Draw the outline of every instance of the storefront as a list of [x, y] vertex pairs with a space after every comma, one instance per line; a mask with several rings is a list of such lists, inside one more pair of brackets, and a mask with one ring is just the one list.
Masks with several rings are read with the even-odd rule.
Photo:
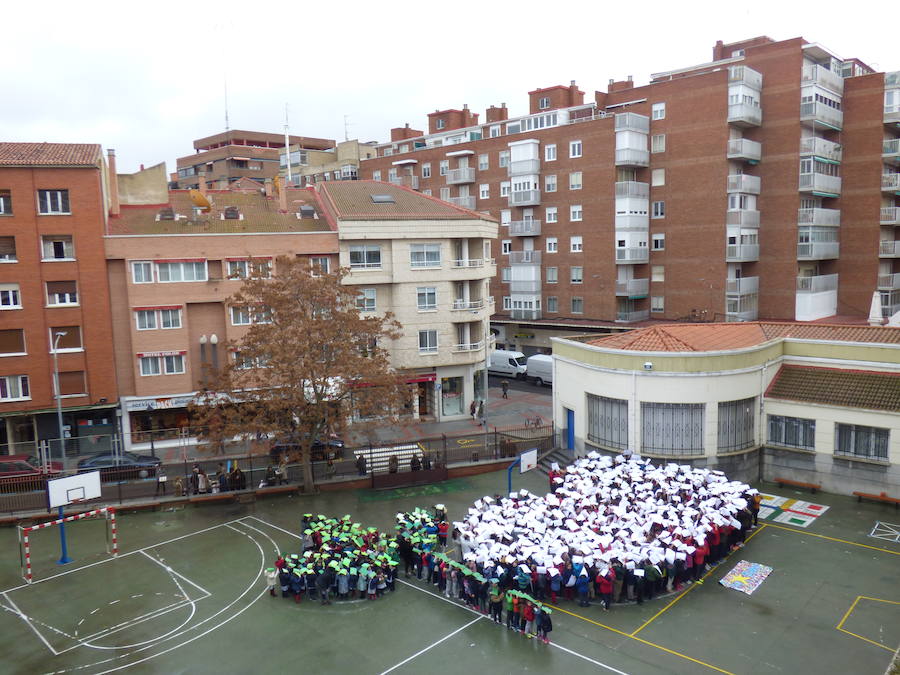
[[123, 397], [122, 402], [123, 413], [122, 418], [123, 436], [126, 450], [141, 452], [150, 449], [160, 442], [168, 446], [174, 441], [182, 441], [191, 435], [188, 406], [194, 399], [194, 394], [184, 394], [170, 397]]

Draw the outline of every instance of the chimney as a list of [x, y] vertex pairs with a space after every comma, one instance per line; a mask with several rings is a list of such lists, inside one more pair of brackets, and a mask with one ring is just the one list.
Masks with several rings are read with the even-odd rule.
[[282, 213], [288, 213], [287, 189], [288, 191], [287, 185], [283, 183], [278, 191], [279, 205], [279, 211]]
[[485, 112], [486, 122], [488, 123], [504, 121], [508, 119], [508, 113], [505, 102], [501, 104], [499, 108], [493, 105], [490, 106]]
[[273, 183], [271, 178], [265, 178], [264, 184], [265, 196], [270, 199], [273, 195]]
[[723, 58], [724, 49], [724, 45], [722, 40], [717, 40], [713, 50], [713, 61], [721, 60]]
[[206, 171], [197, 171], [199, 185], [198, 188], [201, 193], [205, 195], [207, 192], [206, 175]]
[[568, 89], [568, 95], [569, 101], [568, 105], [572, 106], [584, 104], [584, 92], [580, 91], [577, 86], [575, 80], [570, 80], [570, 85]]
[[108, 149], [107, 167], [108, 175], [109, 203], [109, 214], [117, 217], [120, 213], [120, 205], [118, 188], [115, 149]]

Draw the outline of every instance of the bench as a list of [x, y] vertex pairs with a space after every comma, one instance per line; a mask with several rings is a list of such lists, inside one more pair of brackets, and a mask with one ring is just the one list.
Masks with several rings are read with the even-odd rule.
[[810, 489], [813, 494], [815, 494], [817, 490], [821, 490], [821, 485], [781, 478], [774, 478], [774, 480], [781, 488], [785, 485]]
[[262, 497], [273, 495], [295, 492], [299, 491], [299, 485], [284, 485], [282, 486], [275, 486], [262, 488], [258, 488], [255, 492], [257, 496]]
[[889, 496], [884, 492], [877, 494], [866, 493], [857, 491], [854, 491], [852, 494], [858, 497], [858, 502], [862, 502], [863, 499], [867, 499], [873, 501], [877, 501], [885, 503], [892, 503], [896, 507], [900, 507], [900, 498], [897, 498]]
[[207, 494], [192, 496], [188, 499], [192, 503], [209, 503], [223, 501], [233, 501], [235, 496], [234, 493], [228, 492], [220, 492], [222, 493]]

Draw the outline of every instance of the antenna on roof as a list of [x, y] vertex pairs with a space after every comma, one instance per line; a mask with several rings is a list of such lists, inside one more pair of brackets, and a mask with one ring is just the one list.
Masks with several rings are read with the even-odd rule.
[[224, 93], [225, 131], [229, 131], [228, 99], [227, 80], [227, 74], [224, 79]]
[[287, 174], [287, 182], [289, 186], [292, 182], [291, 159], [290, 143], [289, 139], [288, 104], [285, 102], [285, 116], [284, 131]]

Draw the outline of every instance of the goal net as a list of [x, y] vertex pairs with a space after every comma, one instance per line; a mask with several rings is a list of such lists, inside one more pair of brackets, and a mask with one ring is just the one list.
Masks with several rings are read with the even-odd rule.
[[116, 514], [114, 507], [104, 507], [30, 526], [19, 526], [20, 569], [23, 579], [30, 584], [36, 575], [53, 568], [51, 559], [59, 557], [59, 525], [68, 524], [66, 534], [71, 534], [70, 546], [75, 543], [79, 557], [97, 558], [102, 556], [105, 548], [105, 554], [116, 557], [118, 553]]

